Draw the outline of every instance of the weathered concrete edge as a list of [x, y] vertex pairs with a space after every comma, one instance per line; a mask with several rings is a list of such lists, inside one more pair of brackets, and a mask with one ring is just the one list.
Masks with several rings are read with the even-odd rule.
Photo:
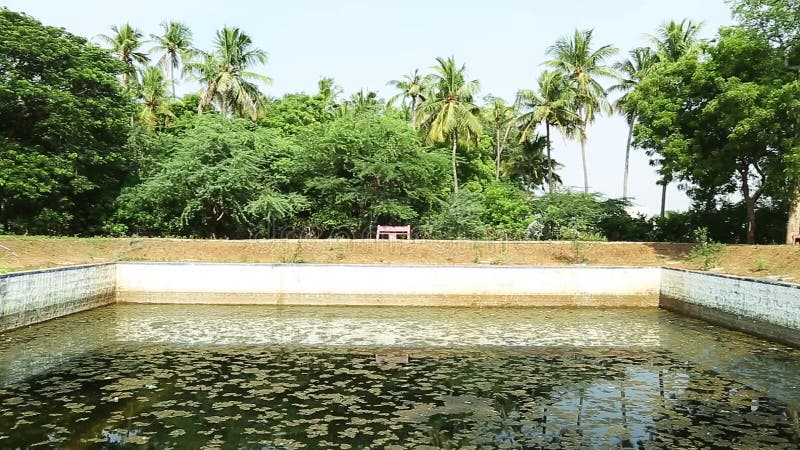
[[84, 264], [59, 267], [26, 270], [4, 273], [6, 274], [0, 274], [0, 279], [43, 273], [50, 273], [83, 269], [93, 267], [97, 267], [113, 265], [116, 266], [118, 262], [108, 262], [104, 263]]
[[[686, 299], [672, 297], [664, 294], [662, 285], [658, 293], [660, 307], [702, 319], [713, 323], [778, 341], [800, 346], [800, 329], [782, 326], [760, 318], [709, 307], [686, 301]], [[388, 264], [376, 266], [391, 268], [422, 268], [441, 267], [479, 270], [510, 269], [528, 270], [532, 269], [543, 270], [581, 268], [602, 269], [658, 269], [665, 271], [689, 273], [703, 277], [711, 277], [778, 287], [795, 290], [800, 300], [800, 285], [746, 277], [681, 269], [669, 267], [592, 266], [459, 266], [441, 265], [437, 266], [419, 265], [394, 265]], [[114, 265], [115, 269], [121, 264], [207, 266], [221, 264], [210, 262], [111, 262], [103, 263], [16, 272], [0, 275], [0, 281], [23, 276], [79, 270], [87, 268]], [[520, 302], [512, 301], [507, 296], [499, 295], [492, 303], [496, 304], [537, 306], [529, 298]], [[222, 263], [227, 265], [246, 266], [291, 266], [291, 264], [259, 263]], [[115, 288], [115, 296], [109, 303], [120, 301], [120, 294]], [[305, 267], [330, 266], [326, 264], [300, 264]], [[376, 265], [340, 265], [350, 267], [371, 267]], [[148, 295], [145, 301], [152, 302], [155, 298]], [[2, 317], [0, 323], [4, 322], [9, 317]], [[474, 305], [474, 302], [465, 301], [464, 303]], [[47, 317], [40, 321], [48, 320], [55, 317]], [[607, 306], [603, 301], [598, 306]], [[584, 300], [575, 303], [585, 304]], [[253, 299], [249, 299], [245, 302], [250, 303]], [[68, 314], [80, 311], [69, 311]]]
[[662, 283], [659, 303], [662, 308], [728, 328], [758, 336], [774, 341], [800, 347], [800, 285], [755, 278], [672, 268], [662, 268]]
[[769, 340], [793, 346], [800, 347], [800, 330], [786, 327], [763, 320], [691, 303], [671, 297], [662, 295], [659, 302], [659, 307], [679, 314], [703, 320], [709, 323], [763, 338]]
[[292, 306], [379, 306], [402, 307], [458, 307], [481, 308], [495, 307], [602, 308], [658, 308], [659, 297], [651, 295], [627, 295], [623, 296], [607, 295], [566, 295], [560, 296], [548, 295], [500, 294], [496, 295], [418, 294], [404, 295], [345, 294], [283, 293], [234, 292], [222, 292], [118, 291], [116, 295], [117, 303], [168, 304]]
[[713, 277], [723, 278], [736, 280], [753, 282], [761, 284], [781, 286], [800, 290], [800, 284], [769, 280], [761, 278], [750, 277], [712, 272], [703, 271], [662, 266], [660, 267], [662, 271], [669, 271], [689, 273]]
[[116, 287], [116, 263], [93, 264], [16, 272], [0, 275], [0, 332], [6, 331], [55, 319], [79, 312], [114, 303]]

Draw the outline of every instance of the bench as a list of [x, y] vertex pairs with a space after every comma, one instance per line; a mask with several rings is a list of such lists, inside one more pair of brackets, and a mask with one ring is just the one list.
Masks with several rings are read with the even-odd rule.
[[793, 234], [792, 235], [792, 245], [795, 245], [800, 244], [800, 234], [795, 234], [797, 233]]
[[411, 226], [387, 226], [377, 225], [376, 239], [380, 240], [382, 236], [387, 236], [390, 241], [396, 240], [399, 234], [403, 236], [408, 240], [412, 239], [411, 238]]

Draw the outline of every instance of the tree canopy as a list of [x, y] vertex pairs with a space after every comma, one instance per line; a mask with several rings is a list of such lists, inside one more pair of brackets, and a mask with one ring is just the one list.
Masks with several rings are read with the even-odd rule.
[[[481, 84], [456, 57], [431, 57], [431, 66], [411, 69], [389, 83], [388, 101], [370, 89], [347, 92], [330, 77], [321, 78], [315, 91], [266, 96], [268, 53], [244, 30], [228, 25], [215, 32], [210, 48], [200, 49], [188, 24], [167, 20], [151, 35], [126, 22], [95, 38], [101, 46], [7, 9], [0, 10], [0, 232], [15, 233], [172, 236], [223, 238], [280, 237], [370, 237], [376, 224], [412, 224], [418, 236], [436, 238], [507, 239], [688, 239], [696, 228], [707, 228], [712, 238], [733, 242], [778, 242], [800, 229], [800, 55], [797, 5], [794, 0], [731, 0], [736, 25], [718, 30], [714, 40], [700, 40], [701, 24], [684, 19], [665, 21], [637, 47], [618, 58], [615, 45], [596, 41], [593, 30], [577, 30], [554, 41], [542, 57], [544, 69], [510, 100], [481, 91]], [[561, 187], [559, 137], [578, 140], [585, 158], [588, 128], [599, 114], [621, 114], [629, 128], [618, 149], [604, 149], [624, 156], [621, 200], [590, 193], [586, 160], [582, 194]], [[676, 180], [693, 200], [692, 210], [679, 214], [663, 211], [657, 218], [627, 214], [634, 193], [628, 189], [629, 157], [635, 148], [646, 151], [663, 187]]]
[[94, 234], [102, 232], [101, 225], [111, 210], [113, 202], [122, 185], [129, 176], [129, 158], [125, 149], [130, 118], [133, 112], [131, 101], [116, 78], [127, 71], [126, 65], [84, 39], [57, 28], [45, 26], [30, 17], [0, 8], [0, 112], [0, 225], [6, 232], [52, 234]]

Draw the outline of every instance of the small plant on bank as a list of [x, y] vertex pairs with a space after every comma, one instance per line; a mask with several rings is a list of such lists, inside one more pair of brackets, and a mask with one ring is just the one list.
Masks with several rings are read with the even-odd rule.
[[569, 228], [565, 227], [561, 229], [561, 236], [570, 241], [571, 253], [568, 258], [568, 261], [572, 264], [587, 264], [589, 261], [587, 251], [592, 242], [604, 241], [605, 239], [602, 234], [594, 232], [581, 232], [576, 228]]
[[757, 272], [761, 272], [768, 271], [772, 268], [772, 264], [768, 259], [761, 257], [759, 257], [756, 262], [756, 266], [755, 271]]
[[293, 264], [297, 264], [305, 262], [300, 256], [302, 249], [300, 240], [298, 240], [294, 248], [290, 251], [285, 251], [281, 257], [281, 262], [286, 263]]
[[725, 245], [714, 241], [709, 238], [707, 227], [699, 227], [693, 231], [695, 244], [689, 252], [687, 256], [690, 260], [698, 262], [703, 270], [708, 270], [715, 267], [721, 253], [725, 249]]
[[490, 265], [500, 265], [504, 263], [505, 261], [505, 257], [506, 256], [500, 255], [492, 257], [489, 261]]

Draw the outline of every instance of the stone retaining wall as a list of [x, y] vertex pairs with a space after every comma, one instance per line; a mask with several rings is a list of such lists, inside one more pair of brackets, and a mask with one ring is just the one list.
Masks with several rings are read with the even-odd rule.
[[710, 322], [794, 345], [800, 345], [800, 285], [774, 282], [764, 280], [676, 269], [662, 269], [660, 306], [673, 311], [703, 319]]
[[116, 268], [114, 264], [84, 266], [23, 272], [0, 275], [0, 332], [40, 322], [115, 302]]

